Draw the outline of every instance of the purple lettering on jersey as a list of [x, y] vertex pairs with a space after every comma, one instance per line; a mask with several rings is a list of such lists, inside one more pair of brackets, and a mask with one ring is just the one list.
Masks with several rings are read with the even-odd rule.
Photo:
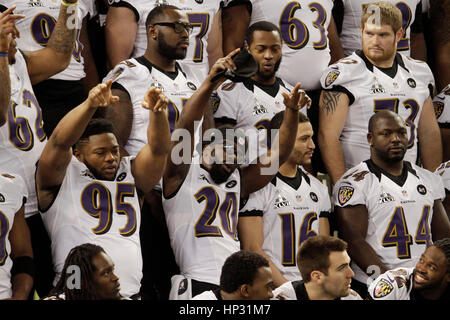
[[319, 41], [313, 42], [313, 45], [314, 49], [318, 50], [322, 50], [326, 48], [327, 48], [327, 40], [326, 31], [324, 26], [327, 18], [326, 10], [325, 9], [321, 4], [317, 2], [312, 2], [314, 3], [309, 4], [309, 8], [314, 12], [314, 11], [318, 13], [317, 19], [313, 22], [313, 26], [318, 29], [319, 29], [320, 33], [320, 37]]
[[238, 210], [237, 197], [235, 192], [228, 192], [224, 201], [219, 209], [219, 213], [224, 231], [234, 239], [237, 240], [237, 226], [238, 216], [237, 214]]
[[134, 184], [130, 183], [117, 183], [116, 202], [116, 212], [119, 214], [128, 216], [128, 223], [122, 228], [118, 230], [122, 236], [128, 237], [134, 234], [136, 230], [137, 223], [136, 218], [136, 212], [134, 208], [130, 203], [124, 202], [125, 197], [135, 197], [135, 188]]
[[192, 61], [199, 63], [203, 62], [203, 57], [204, 45], [202, 39], [206, 34], [208, 30], [209, 26], [209, 13], [187, 13], [188, 21], [195, 27], [199, 27], [200, 29], [199, 33], [195, 37], [195, 44], [194, 55]]
[[8, 110], [8, 118], [9, 138], [10, 142], [17, 148], [23, 151], [27, 151], [31, 150], [34, 144], [34, 137], [32, 131], [28, 122], [25, 117], [21, 117], [16, 115], [16, 108], [18, 104], [11, 100], [10, 102], [10, 106]]
[[217, 226], [211, 225], [214, 222], [216, 215], [219, 202], [219, 197], [217, 193], [213, 187], [208, 186], [199, 190], [194, 196], [198, 203], [206, 201], [205, 207], [203, 211], [194, 228], [196, 237], [203, 237], [208, 236], [221, 237], [222, 235], [221, 231]]
[[111, 195], [109, 190], [102, 184], [98, 182], [93, 182], [84, 188], [81, 195], [81, 201], [82, 207], [90, 216], [99, 220], [98, 225], [91, 230], [95, 233], [93, 234], [99, 235], [104, 234], [108, 232], [112, 224], [112, 210]]
[[296, 49], [300, 49], [304, 47], [308, 42], [309, 38], [309, 32], [305, 24], [300, 20], [294, 17], [296, 11], [301, 8], [300, 3], [294, 1], [287, 4], [282, 13], [280, 19], [280, 28], [282, 39], [286, 44], [289, 48]]
[[317, 220], [317, 216], [316, 212], [310, 212], [305, 215], [301, 225], [300, 232], [299, 242], [299, 246], [305, 241], [309, 238], [317, 235], [317, 233], [313, 230], [312, 229], [312, 223]]

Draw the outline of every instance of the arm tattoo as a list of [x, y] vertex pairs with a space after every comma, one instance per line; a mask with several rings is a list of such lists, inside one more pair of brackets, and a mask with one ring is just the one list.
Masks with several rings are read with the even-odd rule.
[[48, 43], [48, 47], [53, 49], [57, 52], [62, 54], [67, 55], [72, 53], [74, 47], [77, 30], [77, 15], [76, 6], [70, 7], [61, 6], [60, 15], [59, 13], [58, 21]]
[[342, 94], [342, 92], [334, 91], [323, 91], [322, 100], [322, 109], [326, 111], [327, 115], [334, 112], [336, 110], [340, 95]]

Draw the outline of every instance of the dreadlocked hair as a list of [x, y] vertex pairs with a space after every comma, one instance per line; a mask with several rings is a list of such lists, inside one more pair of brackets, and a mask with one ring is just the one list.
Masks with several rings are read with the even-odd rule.
[[[57, 296], [61, 294], [65, 294], [65, 300], [101, 300], [93, 284], [93, 274], [96, 270], [93, 264], [93, 258], [101, 252], [105, 253], [104, 249], [97, 245], [86, 243], [73, 248], [69, 253], [65, 261], [65, 264], [61, 273], [61, 276], [57, 284], [50, 294]], [[80, 271], [80, 286], [70, 286], [72, 280], [68, 278], [73, 274], [67, 269], [72, 266], [77, 266]]]
[[447, 273], [450, 273], [450, 238], [443, 238], [445, 239], [441, 239], [434, 242], [433, 245], [443, 251], [447, 260]]

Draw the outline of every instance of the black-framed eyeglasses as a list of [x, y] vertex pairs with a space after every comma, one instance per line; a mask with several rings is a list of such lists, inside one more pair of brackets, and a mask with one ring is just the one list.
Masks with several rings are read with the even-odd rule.
[[181, 33], [185, 30], [189, 33], [187, 34], [191, 34], [193, 29], [193, 25], [189, 23], [173, 22], [157, 22], [159, 23], [155, 23], [152, 25], [157, 25], [168, 26], [172, 28], [173, 28], [176, 33]]

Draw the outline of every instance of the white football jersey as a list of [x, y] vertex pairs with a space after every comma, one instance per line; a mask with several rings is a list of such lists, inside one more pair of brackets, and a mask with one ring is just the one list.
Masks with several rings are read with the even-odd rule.
[[7, 123], [0, 127], [0, 167], [6, 170], [12, 174], [16, 174], [22, 177], [27, 186], [29, 196], [25, 208], [25, 216], [28, 217], [38, 213], [37, 199], [35, 188], [35, 165], [41, 154], [47, 140], [46, 135], [43, 129], [42, 114], [39, 104], [34, 94], [33, 89], [28, 74], [26, 62], [19, 49], [16, 54], [16, 63], [10, 66], [11, 92], [11, 99], [7, 115]]
[[[286, 282], [277, 288], [273, 292], [274, 297], [270, 300], [310, 300], [308, 295], [303, 280], [297, 280], [295, 281], [290, 281]], [[350, 292], [348, 296], [342, 297], [335, 300], [363, 300], [358, 293], [351, 289], [350, 288]]]
[[9, 234], [13, 226], [15, 215], [25, 202], [28, 194], [26, 186], [23, 180], [20, 176], [13, 176], [9, 174], [6, 174], [1, 171], [0, 178], [0, 300], [11, 298], [12, 294], [11, 273], [10, 273], [13, 263], [10, 256], [11, 252], [11, 244], [9, 240]]
[[449, 192], [450, 192], [450, 161], [446, 161], [448, 162], [443, 163], [436, 169], [435, 173], [437, 173], [440, 177], [441, 175], [444, 185], [445, 189]]
[[237, 129], [242, 129], [248, 138], [249, 154], [249, 160], [254, 160], [259, 155], [266, 154], [266, 137], [269, 127], [271, 119], [279, 112], [285, 110], [285, 106], [283, 100], [282, 92], [289, 93], [292, 89], [291, 85], [286, 85], [281, 79], [277, 78], [274, 86], [263, 86], [250, 79], [243, 82], [235, 83], [231, 81], [226, 82], [213, 94], [211, 98], [214, 108], [214, 118], [219, 121], [231, 124]]
[[419, 120], [424, 102], [430, 95], [430, 87], [434, 87], [434, 80], [432, 72], [426, 63], [418, 61], [397, 53], [394, 64], [397, 69], [395, 76], [391, 77], [369, 62], [360, 50], [351, 55], [330, 66], [322, 76], [321, 81], [323, 89], [328, 90], [345, 92], [350, 100], [349, 108], [345, 124], [341, 134], [340, 139], [345, 161], [345, 165], [347, 170], [370, 157], [370, 149], [367, 141], [368, 123], [370, 118], [375, 112], [386, 109], [396, 112], [405, 120], [409, 137], [408, 148], [405, 159], [415, 164], [418, 156], [417, 140]]
[[[361, 48], [361, 33], [360, 29], [363, 6], [371, 3], [373, 1], [367, 0], [339, 0], [342, 2], [344, 9], [344, 14], [342, 26], [342, 30], [340, 34], [340, 40], [346, 56]], [[397, 46], [397, 51], [409, 56], [410, 56], [410, 35], [411, 29], [410, 27], [413, 23], [415, 18], [417, 5], [422, 1], [420, 0], [404, 0], [400, 1], [386, 0], [388, 2], [392, 3], [401, 11], [403, 20], [402, 23], [402, 28], [406, 31]]]
[[279, 69], [277, 75], [294, 87], [300, 81], [304, 90], [309, 90], [320, 89], [320, 78], [322, 73], [327, 67], [331, 59], [328, 41], [328, 27], [332, 16], [333, 0], [327, 0], [309, 1], [301, 0], [297, 1], [283, 0], [252, 0], [253, 10], [250, 24], [260, 21], [268, 21], [278, 26], [281, 32], [283, 45], [282, 50], [282, 61]]
[[287, 178], [278, 173], [271, 183], [259, 190], [251, 194], [246, 204], [240, 211], [240, 217], [251, 216], [262, 216], [264, 229], [264, 240], [262, 248], [285, 278], [290, 281], [302, 279], [297, 264], [297, 250], [303, 242], [309, 238], [318, 234], [319, 226], [319, 216], [329, 216], [331, 209], [331, 205], [327, 187], [314, 177], [299, 168], [296, 178]]
[[220, 289], [218, 290], [213, 290], [205, 291], [193, 297], [191, 300], [223, 300], [221, 297], [220, 293]]
[[371, 283], [368, 289], [368, 293], [373, 300], [410, 300], [410, 294], [413, 288], [414, 267], [410, 268], [398, 268], [394, 270], [390, 270], [381, 275]]
[[450, 84], [448, 84], [440, 93], [433, 98], [433, 103], [437, 120], [440, 127], [443, 128], [450, 128]]
[[131, 155], [136, 155], [147, 142], [147, 130], [149, 122], [149, 111], [141, 106], [146, 92], [151, 87], [156, 87], [162, 89], [169, 100], [167, 112], [171, 132], [173, 131], [181, 113], [183, 106], [200, 85], [191, 76], [191, 72], [184, 72], [186, 68], [182, 68], [177, 64], [175, 73], [163, 71], [143, 57], [126, 60], [115, 66], [108, 74], [102, 82], [113, 79], [113, 89], [116, 82], [121, 88], [126, 90], [130, 97], [133, 109], [133, 121], [130, 135], [125, 147], [126, 151]]
[[[346, 172], [342, 178], [338, 181], [333, 190], [334, 204], [340, 207], [363, 205], [368, 209], [368, 227], [365, 241], [371, 246], [382, 262], [390, 269], [402, 267], [414, 267], [424, 250], [432, 243], [431, 224], [433, 216], [434, 200], [442, 200], [445, 196], [444, 186], [439, 176], [420, 167], [405, 161], [403, 163], [403, 172], [401, 176], [394, 177], [375, 165], [371, 160], [367, 160]], [[355, 279], [363, 283], [370, 282], [366, 273], [353, 262], [352, 267], [355, 273]]]
[[[15, 24], [20, 32], [21, 37], [16, 39], [19, 49], [26, 51], [35, 51], [43, 49], [47, 44], [55, 27], [59, 15], [60, 7], [60, 0], [39, 0], [25, 1], [14, 0], [13, 3], [17, 6], [13, 13], [25, 15], [25, 18], [17, 20]], [[94, 0], [83, 0], [78, 2], [77, 10], [68, 7], [69, 13], [73, 13], [73, 17], [69, 18], [67, 23], [72, 25], [78, 29], [77, 37], [69, 66], [63, 71], [51, 77], [50, 79], [71, 80], [79, 80], [85, 77], [84, 66], [84, 60], [81, 54], [83, 46], [79, 40], [79, 30], [81, 29], [82, 21], [88, 14], [93, 15], [95, 5]]]
[[209, 66], [207, 48], [207, 42], [214, 16], [221, 6], [227, 6], [235, 2], [245, 2], [245, 0], [164, 0], [142, 0], [124, 1], [120, 0], [114, 6], [124, 6], [132, 9], [136, 16], [138, 28], [133, 52], [131, 57], [135, 58], [144, 55], [147, 47], [147, 31], [145, 26], [148, 14], [159, 4], [167, 4], [177, 6], [182, 12], [186, 14], [190, 23], [194, 25], [194, 29], [189, 38], [189, 45], [186, 58], [179, 61], [182, 66], [189, 65], [193, 70], [196, 77], [199, 82], [203, 82], [209, 71]]
[[222, 267], [227, 257], [240, 250], [240, 243], [237, 236], [237, 228], [240, 194], [240, 175], [239, 170], [235, 170], [230, 176], [227, 181], [219, 185], [215, 184], [207, 171], [197, 164], [192, 164], [187, 176], [177, 192], [167, 198], [163, 197], [162, 201], [169, 233], [171, 244], [177, 264], [182, 274], [187, 277], [195, 280], [219, 285]]
[[44, 224], [52, 241], [52, 253], [54, 268], [58, 279], [68, 253], [74, 247], [86, 243], [93, 243], [101, 246], [111, 258], [115, 265], [115, 273], [119, 278], [122, 295], [128, 297], [139, 292], [142, 275], [142, 260], [139, 233], [141, 219], [139, 201], [131, 169], [132, 156], [122, 158], [114, 181], [100, 180], [95, 179], [85, 164], [73, 157], [67, 169], [66, 174], [55, 200], [47, 210], [41, 210]]

